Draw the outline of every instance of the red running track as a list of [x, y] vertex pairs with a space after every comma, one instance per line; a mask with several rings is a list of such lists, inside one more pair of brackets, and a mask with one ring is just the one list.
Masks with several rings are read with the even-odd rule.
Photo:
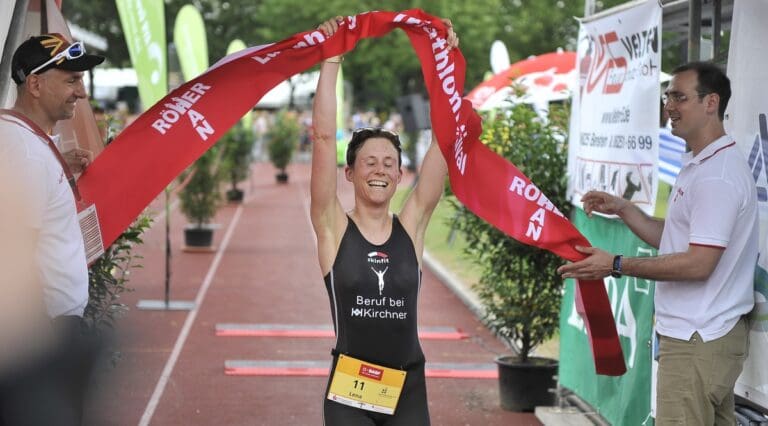
[[[221, 225], [214, 235], [218, 253], [189, 253], [180, 251], [185, 220], [174, 208], [171, 215], [172, 262], [171, 299], [198, 301], [193, 311], [152, 311], [135, 309], [139, 299], [162, 299], [164, 294], [164, 226], [161, 218], [145, 236], [145, 244], [139, 248], [144, 268], [133, 271], [129, 285], [136, 290], [120, 299], [132, 308], [119, 322], [113, 346], [121, 354], [114, 367], [105, 364], [98, 369], [87, 406], [85, 425], [322, 425], [321, 409], [326, 379], [325, 375], [225, 375], [225, 363], [236, 359], [257, 362], [325, 362], [330, 365], [331, 337], [217, 337], [216, 324], [274, 324], [331, 326], [330, 307], [316, 258], [313, 234], [307, 213], [309, 164], [290, 164], [288, 185], [276, 185], [271, 164], [254, 164], [251, 179], [243, 184], [247, 200], [241, 207], [227, 205], [220, 209], [214, 222]], [[467, 339], [421, 340], [428, 363], [438, 366], [486, 365], [506, 350], [450, 291], [425, 267], [419, 311], [420, 328], [453, 327], [468, 335]], [[499, 407], [497, 380], [485, 378], [434, 378], [427, 379], [430, 412], [433, 425], [540, 425], [533, 414], [506, 412]], [[351, 206], [351, 189], [341, 177], [339, 186], [344, 192], [343, 205]], [[150, 208], [163, 211], [159, 201]]]

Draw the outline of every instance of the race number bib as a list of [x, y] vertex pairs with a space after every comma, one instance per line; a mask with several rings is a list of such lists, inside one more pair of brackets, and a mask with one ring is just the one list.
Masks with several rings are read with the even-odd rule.
[[330, 387], [327, 398], [342, 404], [370, 411], [393, 415], [402, 390], [406, 375], [405, 371], [385, 367], [363, 361], [341, 354], [334, 370]]
[[86, 259], [88, 266], [105, 252], [96, 208], [94, 204], [88, 205], [78, 205], [78, 218], [84, 243], [86, 254]]

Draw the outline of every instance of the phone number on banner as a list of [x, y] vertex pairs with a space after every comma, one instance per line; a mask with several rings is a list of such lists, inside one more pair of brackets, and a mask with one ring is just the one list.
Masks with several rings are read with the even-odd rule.
[[635, 150], [650, 150], [653, 146], [653, 137], [649, 135], [606, 135], [586, 132], [582, 132], [580, 136], [580, 144], [584, 146], [600, 148], [609, 148]]

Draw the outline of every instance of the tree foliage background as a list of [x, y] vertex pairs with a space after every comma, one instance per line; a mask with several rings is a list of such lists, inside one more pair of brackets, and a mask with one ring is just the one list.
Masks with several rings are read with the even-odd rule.
[[[461, 41], [460, 48], [467, 61], [466, 91], [479, 83], [490, 69], [489, 56], [491, 43], [498, 38], [507, 45], [512, 63], [532, 55], [550, 52], [558, 48], [573, 49], [579, 25], [574, 17], [583, 15], [583, 1], [564, 0], [388, 0], [381, 1], [361, 0], [165, 0], [167, 41], [172, 41], [173, 24], [177, 13], [184, 4], [191, 3], [200, 10], [205, 22], [209, 47], [210, 63], [214, 63], [225, 54], [228, 43], [237, 37], [250, 46], [279, 41], [296, 33], [316, 28], [321, 21], [337, 15], [349, 15], [371, 10], [401, 10], [420, 8], [431, 14], [451, 19]], [[425, 91], [418, 61], [404, 33], [397, 31], [381, 39], [362, 41], [345, 62], [345, 77], [353, 84], [355, 105], [360, 107], [391, 108], [396, 98], [405, 94]], [[105, 55], [112, 66], [129, 67], [130, 60], [114, 1], [105, 1], [94, 7], [92, 0], [64, 0], [63, 13], [71, 22], [107, 38], [109, 47]], [[597, 2], [597, 10], [613, 7], [625, 0], [606, 0]]]
[[[456, 212], [451, 225], [462, 233], [467, 245], [464, 250], [467, 258], [481, 268], [480, 277], [474, 288], [484, 310], [483, 318], [487, 325], [514, 350], [522, 363], [527, 363], [533, 349], [553, 336], [559, 326], [563, 279], [553, 272], [563, 261], [557, 255], [514, 240], [471, 212], [454, 198], [448, 198]], [[481, 138], [487, 147], [517, 166], [568, 218], [571, 207], [566, 194], [567, 185], [566, 168], [568, 148], [566, 142], [569, 110], [553, 106], [547, 121], [541, 119], [529, 105], [517, 103], [501, 114], [488, 118]], [[522, 95], [522, 89], [518, 89], [518, 95]]]

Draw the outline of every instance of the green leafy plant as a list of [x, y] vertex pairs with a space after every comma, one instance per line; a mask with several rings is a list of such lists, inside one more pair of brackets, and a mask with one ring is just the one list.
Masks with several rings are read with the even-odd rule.
[[[558, 327], [563, 282], [554, 270], [564, 262], [551, 252], [520, 243], [504, 234], [476, 216], [458, 203], [454, 203], [458, 211], [452, 223], [464, 236], [467, 242], [466, 254], [483, 269], [480, 278], [474, 287], [484, 308], [484, 322], [515, 351], [523, 363], [528, 362], [531, 351], [554, 334]], [[541, 118], [528, 105], [518, 104], [499, 113], [487, 123], [482, 139], [488, 147], [514, 164], [567, 216], [571, 206], [566, 197], [566, 177], [567, 147], [565, 141], [567, 114], [563, 109], [553, 108], [548, 122]]]
[[179, 194], [180, 204], [180, 209], [190, 222], [200, 229], [213, 218], [220, 204], [221, 199], [219, 191], [220, 175], [218, 168], [218, 146], [214, 146], [205, 153], [179, 177], [179, 181], [184, 185]]
[[106, 249], [104, 254], [89, 267], [89, 302], [84, 313], [84, 320], [97, 332], [106, 328], [114, 328], [115, 321], [127, 312], [128, 306], [120, 301], [122, 293], [134, 291], [127, 286], [131, 269], [143, 267], [138, 262], [143, 257], [133, 251], [136, 246], [144, 243], [140, 235], [151, 226], [152, 220], [149, 216], [142, 215]]
[[250, 129], [246, 128], [242, 123], [238, 123], [224, 135], [223, 140], [219, 143], [223, 146], [224, 152], [222, 161], [223, 163], [223, 173], [228, 178], [231, 185], [231, 191], [238, 191], [237, 184], [248, 176], [249, 169], [252, 158], [252, 151], [255, 141], [253, 133]]
[[273, 124], [266, 134], [268, 153], [270, 160], [277, 169], [279, 169], [281, 174], [285, 175], [285, 169], [289, 162], [298, 144], [300, 133], [300, 126], [295, 113], [283, 110], [277, 113], [275, 120]]

